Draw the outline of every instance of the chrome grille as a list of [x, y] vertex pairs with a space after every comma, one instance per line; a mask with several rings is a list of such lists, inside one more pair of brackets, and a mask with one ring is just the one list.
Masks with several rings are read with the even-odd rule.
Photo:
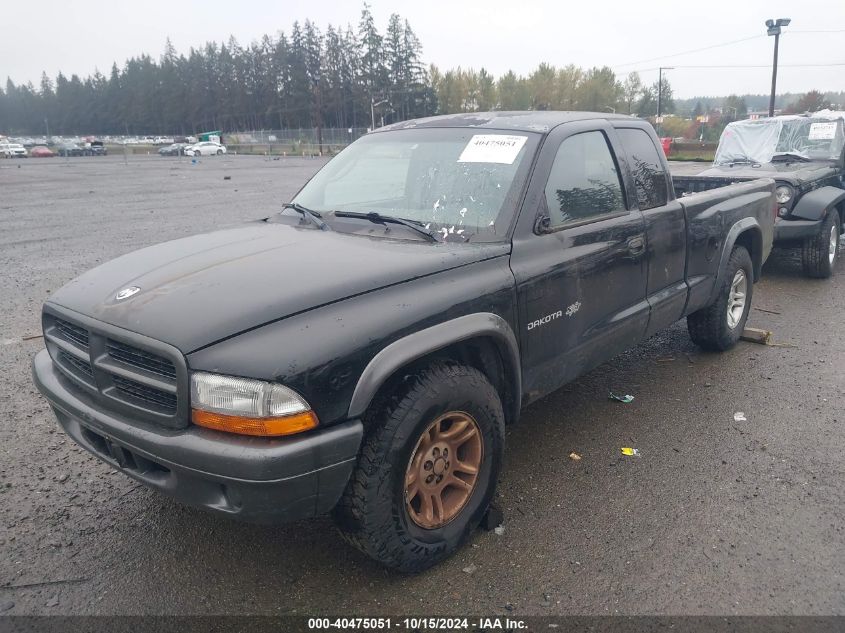
[[104, 406], [123, 412], [130, 416], [176, 428], [188, 425], [187, 370], [183, 357], [175, 348], [104, 323], [83, 317], [73, 317], [63, 313], [53, 314], [52, 309], [45, 308], [43, 317], [45, 342], [55, 364], [69, 380]]

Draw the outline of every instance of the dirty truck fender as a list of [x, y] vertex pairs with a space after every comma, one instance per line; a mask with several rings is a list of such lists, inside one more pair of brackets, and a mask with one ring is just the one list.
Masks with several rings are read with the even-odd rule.
[[845, 203], [845, 189], [829, 186], [824, 186], [809, 192], [801, 197], [790, 215], [794, 218], [798, 218], [808, 220], [820, 220], [826, 217], [828, 210], [840, 204]]
[[763, 232], [756, 218], [752, 217], [747, 217], [739, 220], [729, 230], [725, 240], [714, 285], [707, 305], [712, 304], [716, 299], [725, 275], [728, 261], [738, 238], [745, 233], [749, 233], [752, 245], [752, 260], [754, 271], [754, 282], [760, 279], [763, 260]]
[[509, 381], [513, 397], [503, 405], [511, 409], [505, 411], [508, 419], [515, 422], [519, 414], [522, 395], [522, 386], [520, 356], [516, 337], [509, 324], [502, 317], [492, 313], [473, 313], [450, 320], [410, 334], [390, 344], [373, 357], [362, 373], [353, 392], [348, 414], [351, 419], [364, 414], [379, 389], [392, 374], [416, 360], [456, 343], [474, 338], [485, 337], [494, 340], [507, 365], [505, 379]]

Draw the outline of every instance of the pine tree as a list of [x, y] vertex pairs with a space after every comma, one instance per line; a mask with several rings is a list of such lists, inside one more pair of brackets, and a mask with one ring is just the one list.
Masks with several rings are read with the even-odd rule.
[[384, 64], [383, 39], [375, 26], [374, 21], [369, 5], [364, 4], [359, 24], [358, 36], [360, 51], [360, 77], [370, 103], [383, 100], [387, 97], [386, 90], [388, 83], [388, 74]]

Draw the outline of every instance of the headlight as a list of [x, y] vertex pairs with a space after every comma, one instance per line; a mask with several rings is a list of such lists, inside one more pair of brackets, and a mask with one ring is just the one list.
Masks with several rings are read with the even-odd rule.
[[776, 198], [778, 203], [782, 205], [788, 203], [792, 199], [793, 195], [793, 190], [790, 186], [782, 185], [776, 188]]
[[191, 375], [191, 394], [192, 422], [197, 425], [222, 431], [247, 435], [274, 436], [288, 435], [305, 431], [317, 426], [318, 420], [308, 403], [297, 393], [283, 385], [252, 379], [233, 377], [201, 372], [196, 372]]

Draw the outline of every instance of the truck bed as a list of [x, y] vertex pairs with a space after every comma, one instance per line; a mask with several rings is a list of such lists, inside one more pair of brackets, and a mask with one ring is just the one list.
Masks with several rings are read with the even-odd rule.
[[753, 178], [706, 176], [672, 175], [673, 186], [678, 197], [684, 197], [694, 193], [698, 193], [728, 186], [736, 183], [753, 181]]

